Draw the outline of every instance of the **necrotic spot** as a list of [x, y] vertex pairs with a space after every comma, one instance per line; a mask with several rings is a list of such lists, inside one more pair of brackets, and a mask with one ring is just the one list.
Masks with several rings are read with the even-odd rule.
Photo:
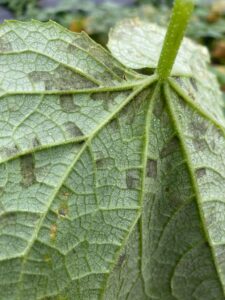
[[64, 95], [60, 95], [60, 105], [63, 111], [68, 112], [72, 112], [76, 111], [80, 108], [79, 106], [74, 104], [74, 102], [73, 95], [69, 95], [65, 94]]
[[90, 96], [92, 100], [96, 100], [109, 101], [113, 101], [117, 96], [121, 95], [121, 92], [111, 92], [107, 91], [109, 92], [102, 92], [92, 93]]
[[15, 144], [14, 146], [8, 147], [2, 147], [1, 146], [0, 151], [3, 155], [4, 156], [10, 157], [13, 156], [19, 152], [17, 151], [19, 151], [17, 146]]
[[140, 175], [138, 171], [136, 170], [128, 170], [126, 173], [126, 182], [127, 188], [132, 189], [134, 188], [135, 189], [139, 187], [139, 179]]
[[157, 162], [156, 160], [148, 159], [147, 163], [146, 172], [148, 177], [156, 178], [157, 176]]
[[96, 161], [96, 165], [97, 169], [100, 169], [101, 168], [106, 164], [107, 158], [103, 158], [101, 159], [97, 159]]
[[114, 65], [111, 69], [117, 76], [124, 80], [127, 80], [127, 77], [125, 72], [123, 72], [125, 71], [115, 66]]
[[28, 75], [29, 78], [32, 82], [37, 83], [35, 82], [40, 82], [45, 81], [51, 79], [51, 74], [45, 71], [32, 71], [34, 72], [30, 72]]
[[61, 217], [65, 217], [68, 213], [68, 208], [65, 206], [59, 208], [58, 213]]
[[[92, 93], [90, 96], [91, 99], [95, 101], [102, 101], [103, 108], [108, 111], [109, 111], [111, 107], [115, 104], [115, 101], [116, 97], [121, 96], [121, 92], [100, 92], [98, 93]], [[125, 96], [128, 93], [124, 93]]]
[[41, 145], [41, 144], [38, 138], [36, 136], [34, 139], [33, 137], [32, 144], [34, 148], [35, 148]]
[[32, 153], [21, 157], [20, 159], [21, 177], [22, 175], [21, 184], [22, 186], [27, 187], [31, 186], [36, 180], [35, 175], [35, 165]]
[[79, 56], [79, 54], [80, 50], [73, 44], [69, 44], [67, 48], [68, 52], [74, 55], [75, 57], [76, 55]]
[[201, 139], [201, 138], [196, 137], [194, 138], [193, 139], [193, 145], [195, 149], [195, 150], [200, 151], [204, 151], [202, 150], [207, 149], [208, 145], [205, 139]]
[[206, 134], [208, 128], [208, 124], [207, 123], [203, 121], [198, 121], [200, 122], [190, 122], [188, 126], [191, 131], [192, 131], [194, 136], [197, 137], [201, 137]]
[[88, 78], [77, 73], [62, 66], [58, 66], [55, 70], [50, 72], [44, 71], [35, 71], [31, 72], [28, 76], [32, 83], [36, 84], [38, 83], [42, 83], [45, 85], [45, 89], [48, 90], [69, 90], [96, 87], [96, 84], [88, 79]]
[[115, 162], [113, 158], [107, 157], [105, 158], [101, 158], [96, 160], [96, 165], [97, 169], [101, 169], [110, 168], [108, 167], [112, 168], [115, 164]]
[[160, 156], [162, 158], [166, 157], [174, 152], [175, 152], [179, 145], [179, 140], [176, 136], [174, 137], [173, 137], [171, 141], [167, 144], [165, 145], [161, 151]]
[[83, 134], [81, 130], [75, 123], [71, 122], [66, 122], [64, 125], [66, 129], [66, 130], [70, 136], [75, 137], [79, 136], [83, 136]]
[[165, 107], [164, 101], [158, 101], [156, 106], [155, 104], [154, 110], [153, 112], [155, 116], [159, 118], [162, 114], [164, 110], [164, 105]]
[[195, 171], [197, 178], [200, 178], [206, 175], [206, 169], [204, 168], [200, 168]]
[[110, 125], [113, 130], [115, 130], [115, 131], [119, 129], [119, 123], [117, 118], [115, 118], [111, 120]]

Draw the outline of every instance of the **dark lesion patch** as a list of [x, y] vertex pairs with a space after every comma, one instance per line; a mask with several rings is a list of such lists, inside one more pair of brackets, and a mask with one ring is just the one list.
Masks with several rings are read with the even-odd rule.
[[58, 66], [55, 70], [49, 72], [45, 71], [34, 71], [29, 73], [28, 76], [30, 80], [33, 84], [38, 83], [44, 83], [45, 89], [46, 90], [70, 90], [88, 88], [96, 87], [98, 85], [86, 77], [62, 66]]
[[146, 169], [146, 173], [147, 177], [156, 178], [157, 176], [157, 160], [149, 159], [147, 161]]
[[206, 168], [198, 168], [200, 169], [196, 169], [195, 173], [198, 179], [199, 178], [200, 178], [206, 175]]
[[40, 140], [36, 137], [32, 139], [32, 145], [34, 148], [42, 146], [41, 145], [41, 144]]
[[158, 118], [161, 116], [164, 111], [165, 107], [165, 102], [161, 100], [158, 100], [156, 104], [153, 111], [153, 114]]
[[195, 137], [201, 137], [206, 134], [209, 124], [208, 126], [207, 122], [203, 121], [199, 121], [197, 122], [190, 122], [188, 126], [189, 128], [193, 133]]
[[74, 55], [78, 54], [79, 56], [79, 52], [82, 50], [79, 50], [77, 46], [73, 44], [69, 44], [67, 48], [68, 52]]
[[195, 149], [195, 150], [199, 151], [203, 151], [203, 150], [208, 148], [208, 146], [207, 141], [203, 138], [195, 137], [191, 140], [193, 141], [193, 145]]
[[149, 88], [146, 88], [135, 97], [131, 103], [130, 103], [123, 108], [123, 112], [125, 117], [125, 122], [127, 125], [131, 125], [134, 123], [135, 119], [142, 109], [144, 104], [144, 100], [146, 99], [150, 99], [149, 96], [150, 96], [150, 92]]
[[33, 71], [28, 74], [28, 78], [32, 81], [31, 82], [37, 83], [35, 82], [40, 82], [45, 81], [51, 78], [51, 74], [50, 72], [42, 71]]
[[64, 126], [66, 131], [69, 135], [69, 136], [74, 137], [82, 136], [84, 135], [81, 129], [73, 122], [66, 122], [65, 124], [64, 122]]
[[0, 157], [5, 158], [13, 157], [17, 155], [19, 151], [19, 149], [17, 145], [11, 145], [7, 146], [4, 146], [0, 147]]
[[136, 110], [134, 104], [132, 103], [134, 102], [130, 103], [130, 105], [125, 107], [123, 110], [124, 114], [126, 117], [126, 124], [131, 125], [134, 123], [135, 118], [136, 114]]
[[16, 155], [19, 151], [19, 149], [17, 145], [13, 145], [9, 147], [3, 146], [4, 147], [0, 147], [0, 153], [5, 157], [11, 157]]
[[22, 178], [21, 181], [21, 185], [24, 187], [28, 187], [32, 185], [36, 181], [35, 170], [35, 163], [34, 158], [32, 154], [27, 154], [29, 155], [25, 155], [20, 158], [20, 162], [21, 174]]
[[112, 66], [111, 69], [113, 73], [114, 73], [119, 77], [124, 80], [127, 80], [127, 78], [126, 74], [122, 68], [120, 70], [120, 68], [116, 66]]
[[97, 159], [95, 163], [96, 163], [96, 168], [99, 169], [105, 169], [110, 167], [111, 169], [114, 165], [115, 167], [115, 162], [113, 158], [109, 157], [104, 157], [106, 158], [101, 158]]
[[163, 127], [167, 127], [170, 122], [170, 119], [168, 113], [164, 110], [162, 113], [161, 118], [160, 116], [161, 122]]
[[140, 187], [140, 171], [135, 169], [131, 169], [126, 171], [126, 185], [128, 189], [136, 189]]
[[100, 92], [92, 93], [90, 96], [91, 99], [97, 101], [95, 100], [110, 101], [114, 101], [114, 100], [116, 97], [121, 95], [121, 92], [116, 92], [118, 91], [112, 92], [107, 91], [105, 92]]
[[154, 74], [155, 69], [147, 67], [146, 68], [138, 69], [137, 68], [136, 72], [143, 75], [147, 75], [150, 76]]
[[63, 111], [68, 112], [74, 112], [79, 110], [80, 108], [79, 106], [74, 103], [74, 100], [73, 95], [67, 94], [62, 94], [64, 95], [60, 95], [60, 105]]
[[111, 128], [116, 131], [117, 130], [120, 128], [119, 121], [117, 118], [113, 118], [115, 119], [112, 119], [110, 123], [109, 123]]
[[123, 94], [124, 95], [124, 99], [128, 94], [128, 92], [123, 92], [123, 93], [115, 91], [116, 92], [111, 92], [107, 91], [109, 92], [102, 92], [92, 93], [90, 96], [91, 99], [95, 101], [102, 101], [103, 108], [107, 111], [110, 111], [111, 107], [113, 107], [116, 103], [115, 99]]
[[68, 214], [68, 206], [67, 205], [63, 205], [59, 207], [58, 211], [58, 215], [61, 217], [66, 217]]
[[178, 149], [179, 145], [180, 145], [179, 140], [177, 136], [174, 136], [170, 141], [170, 142], [165, 145], [162, 149], [160, 153], [160, 157], [163, 158], [164, 158], [170, 155]]

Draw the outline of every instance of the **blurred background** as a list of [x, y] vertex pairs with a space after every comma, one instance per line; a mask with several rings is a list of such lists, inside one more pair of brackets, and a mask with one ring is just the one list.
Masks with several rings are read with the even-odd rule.
[[[137, 17], [166, 26], [169, 16], [173, 0], [0, 0], [0, 23], [7, 19], [17, 19], [22, 20], [37, 19], [43, 21], [51, 19], [76, 32], [85, 31], [95, 40], [105, 46], [107, 42], [108, 30], [118, 21], [124, 18], [133, 17]], [[204, 45], [209, 49], [211, 56], [211, 69], [216, 75], [219, 81], [225, 102], [225, 0], [196, 0], [197, 4], [196, 8], [187, 32], [187, 35], [198, 42]]]

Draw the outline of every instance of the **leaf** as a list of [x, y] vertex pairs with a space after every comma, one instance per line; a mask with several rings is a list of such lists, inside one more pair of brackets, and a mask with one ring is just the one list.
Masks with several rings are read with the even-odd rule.
[[[142, 22], [138, 19], [128, 19], [122, 21], [110, 31], [108, 46], [114, 57], [127, 66], [134, 69], [149, 68], [156, 68], [159, 58], [160, 52], [165, 36], [166, 30], [163, 28], [153, 23]], [[174, 75], [184, 75], [193, 76], [197, 71], [201, 71], [201, 66], [199, 69], [199, 60], [201, 60], [204, 65], [209, 62], [209, 55], [206, 48], [198, 46], [193, 42], [188, 39], [184, 39], [183, 43], [179, 51], [179, 55], [174, 65], [172, 73]], [[192, 64], [188, 63], [192, 60]]]
[[[0, 299], [20, 300], [53, 299], [81, 300], [88, 299], [139, 299], [189, 299], [224, 300], [225, 272], [224, 262], [225, 224], [224, 220], [225, 168], [225, 141], [224, 120], [221, 107], [222, 100], [214, 77], [207, 71], [205, 62], [200, 60], [196, 45], [195, 75], [191, 67], [185, 66], [184, 70], [192, 70], [189, 75], [172, 76], [163, 85], [155, 75], [144, 76], [124, 67], [107, 52], [84, 34], [72, 33], [52, 22], [42, 23], [35, 21], [24, 23], [10, 21], [0, 26], [0, 98], [1, 129], [0, 134], [0, 248]], [[141, 50], [145, 46], [132, 40], [132, 45]]]

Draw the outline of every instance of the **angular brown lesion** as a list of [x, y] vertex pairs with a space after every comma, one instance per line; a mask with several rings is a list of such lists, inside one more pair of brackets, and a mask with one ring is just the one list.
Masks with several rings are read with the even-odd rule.
[[198, 179], [199, 178], [200, 178], [206, 175], [206, 168], [198, 168], [200, 169], [196, 169], [195, 173]]
[[82, 136], [84, 135], [80, 128], [73, 122], [67, 122], [65, 123], [64, 124], [65, 130], [66, 130], [69, 135], [69, 136], [74, 137]]
[[75, 57], [76, 54], [79, 55], [79, 51], [82, 51], [80, 50], [79, 50], [77, 46], [73, 44], [69, 44], [67, 48], [68, 52], [69, 53], [73, 54]]
[[[118, 91], [112, 92], [106, 91], [108, 92], [102, 92], [92, 93], [90, 96], [91, 99], [95, 101], [102, 101], [103, 108], [107, 111], [109, 111], [111, 106], [115, 105], [116, 103], [115, 101], [116, 97], [121, 96], [121, 92], [116, 92]], [[124, 92], [123, 91], [124, 97], [128, 94]]]
[[64, 95], [60, 95], [59, 99], [60, 103], [60, 105], [63, 111], [67, 112], [71, 112], [78, 111], [80, 108], [80, 106], [79, 106], [74, 103], [74, 99], [73, 95], [67, 94], [62, 94]]
[[133, 169], [131, 169], [126, 171], [126, 184], [128, 189], [137, 189], [140, 185], [140, 174], [139, 170]]
[[40, 140], [36, 137], [32, 139], [32, 146], [35, 148], [41, 146], [41, 144]]
[[208, 148], [208, 146], [207, 141], [203, 138], [194, 137], [192, 140], [193, 141], [193, 145], [196, 151], [203, 151], [203, 150]]
[[165, 109], [165, 102], [163, 101], [158, 101], [154, 108], [153, 113], [157, 118], [160, 118], [163, 113]]
[[97, 85], [96, 83], [90, 80], [85, 76], [78, 73], [76, 73], [75, 69], [74, 71], [60, 65], [55, 70], [49, 71], [35, 71], [28, 73], [28, 77], [33, 84], [44, 84], [45, 91], [46, 90], [70, 90], [96, 87]]
[[11, 146], [5, 147], [7, 146], [0, 147], [0, 154], [5, 157], [11, 157], [16, 155], [19, 151], [19, 149], [17, 145], [13, 145]]
[[109, 157], [102, 157], [104, 158], [100, 158], [95, 161], [97, 169], [111, 168], [114, 166], [115, 166], [115, 160], [113, 158]]
[[109, 122], [111, 123], [109, 123], [113, 130], [117, 131], [120, 127], [118, 118], [114, 117], [116, 118], [114, 118]]
[[167, 157], [168, 156], [177, 150], [180, 145], [179, 140], [177, 136], [174, 136], [170, 141], [170, 142], [166, 144], [163, 148], [160, 153], [160, 157], [163, 158]]
[[146, 173], [147, 177], [156, 178], [157, 176], [157, 160], [149, 159], [147, 161], [146, 169]]
[[36, 180], [35, 171], [35, 163], [34, 158], [32, 154], [26, 154], [28, 155], [21, 156], [20, 159], [21, 177], [22, 176], [21, 182], [20, 182], [23, 187], [28, 187], [32, 185], [33, 185]]
[[201, 121], [197, 122], [190, 122], [188, 126], [191, 131], [192, 131], [194, 136], [199, 138], [206, 134], [206, 133], [208, 129], [208, 124], [204, 121], [199, 122]]

